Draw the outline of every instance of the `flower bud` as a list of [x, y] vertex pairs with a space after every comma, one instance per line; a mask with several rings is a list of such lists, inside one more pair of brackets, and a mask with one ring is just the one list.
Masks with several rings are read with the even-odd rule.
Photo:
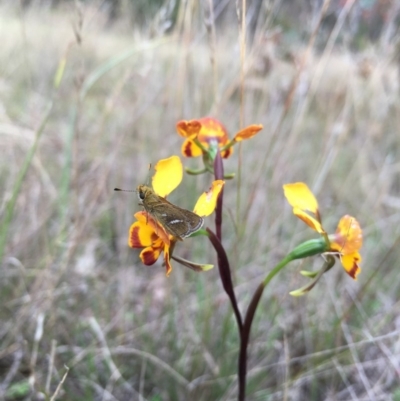
[[329, 245], [322, 236], [322, 238], [309, 240], [304, 242], [299, 245], [289, 253], [288, 257], [289, 256], [291, 260], [300, 259], [324, 253], [329, 250]]

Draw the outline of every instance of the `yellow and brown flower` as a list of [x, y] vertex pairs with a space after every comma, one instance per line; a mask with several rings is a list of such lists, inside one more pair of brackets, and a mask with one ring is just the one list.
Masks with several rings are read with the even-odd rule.
[[328, 235], [322, 226], [316, 198], [306, 184], [301, 182], [287, 184], [283, 186], [285, 196], [289, 203], [293, 208], [293, 213], [310, 227], [316, 231], [324, 237], [327, 243], [327, 247], [326, 252], [335, 254], [339, 257], [343, 267], [347, 273], [354, 279], [356, 279], [361, 270], [359, 266], [361, 262], [361, 256], [358, 251], [362, 246], [362, 230], [357, 220], [353, 216], [346, 215], [341, 218], [337, 227], [335, 234]]
[[[134, 214], [137, 221], [132, 224], [129, 231], [128, 245], [133, 248], [143, 248], [140, 254], [140, 258], [145, 265], [153, 265], [158, 259], [163, 252], [167, 277], [172, 269], [170, 261], [174, 247], [178, 239], [172, 235], [168, 234], [161, 224], [145, 211], [141, 211]], [[181, 182], [183, 175], [183, 167], [179, 156], [172, 156], [169, 158], [161, 160], [155, 165], [155, 173], [152, 179], [153, 190], [158, 196], [165, 197], [173, 191]], [[214, 180], [210, 189], [202, 194], [195, 205], [194, 212], [202, 217], [210, 215], [215, 209], [218, 196], [224, 185], [224, 181], [220, 180]], [[179, 258], [185, 265], [199, 271], [208, 270], [211, 265], [199, 265]]]
[[227, 131], [223, 124], [216, 119], [209, 117], [205, 117], [197, 120], [181, 120], [176, 124], [177, 131], [185, 140], [181, 148], [183, 156], [190, 157], [197, 157], [205, 154], [213, 147], [220, 149], [221, 155], [224, 158], [228, 158], [233, 152], [233, 145], [237, 142], [253, 137], [262, 129], [262, 125], [250, 125], [237, 133], [232, 140], [229, 140]]
[[141, 261], [146, 265], [153, 265], [158, 259], [161, 253], [164, 252], [164, 263], [166, 267], [166, 274], [169, 275], [172, 270], [172, 267], [170, 263], [170, 257], [173, 248], [177, 240], [166, 232], [163, 227], [152, 218], [151, 215], [144, 211], [139, 211], [133, 216], [138, 220], [132, 224], [129, 231], [128, 244], [131, 248], [143, 248], [140, 254]]

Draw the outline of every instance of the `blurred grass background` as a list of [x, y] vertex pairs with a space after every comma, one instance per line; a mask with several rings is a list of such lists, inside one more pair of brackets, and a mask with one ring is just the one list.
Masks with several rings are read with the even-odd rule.
[[[148, 179], [148, 164], [180, 152], [182, 140], [174, 130], [177, 120], [214, 116], [225, 124], [231, 136], [244, 125], [260, 122], [265, 127], [259, 135], [243, 144], [225, 164], [226, 172], [237, 172], [240, 159], [242, 179], [239, 190], [236, 180], [228, 181], [225, 189], [224, 242], [231, 260], [238, 299], [243, 312], [260, 280], [294, 245], [315, 235], [295, 218], [283, 197], [282, 184], [302, 180], [312, 187], [318, 198], [325, 228], [332, 233], [342, 214], [355, 215], [364, 229], [362, 273], [354, 283], [337, 264], [305, 298], [291, 298], [288, 292], [306, 283], [298, 271], [322, 266], [319, 258], [291, 264], [264, 294], [253, 328], [249, 352], [248, 400], [400, 400], [400, 312], [398, 275], [400, 250], [400, 103], [399, 8], [396, 2], [331, 2], [321, 18], [321, 1], [248, 1], [248, 30], [243, 80], [241, 76], [241, 51], [236, 2], [220, 1], [209, 2], [185, 1], [1, 1], [0, 6], [0, 164], [1, 201], [0, 253], [2, 257], [0, 286], [0, 399], [50, 400], [69, 368], [57, 398], [67, 400], [235, 400], [236, 396], [237, 329], [228, 300], [220, 285], [217, 268], [200, 275], [177, 264], [168, 279], [160, 262], [148, 268], [140, 263], [138, 252], [127, 247], [127, 232], [138, 207], [136, 194], [113, 193], [113, 187], [133, 189]], [[170, 199], [183, 207], [192, 208], [199, 193], [210, 186], [211, 176], [186, 177]], [[178, 245], [176, 253], [197, 262], [217, 263], [207, 240], [198, 237]], [[183, 160], [186, 166], [200, 167], [199, 160]]]

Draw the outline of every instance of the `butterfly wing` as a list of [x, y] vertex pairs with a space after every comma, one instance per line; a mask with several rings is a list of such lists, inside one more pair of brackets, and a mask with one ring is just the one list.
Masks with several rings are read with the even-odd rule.
[[[204, 223], [204, 219], [196, 214], [186, 209], [184, 209], [172, 204], [163, 198], [161, 202], [154, 205], [151, 212], [149, 211], [152, 215], [164, 228], [168, 233], [181, 240], [189, 236], [200, 229]], [[165, 207], [167, 203], [168, 207]]]

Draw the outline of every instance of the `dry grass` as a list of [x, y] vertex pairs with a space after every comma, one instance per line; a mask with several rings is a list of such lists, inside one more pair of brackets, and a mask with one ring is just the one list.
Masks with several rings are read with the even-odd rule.
[[[232, 136], [240, 127], [240, 56], [238, 38], [217, 32], [216, 59], [218, 84], [216, 101], [206, 31], [199, 25], [190, 25], [188, 13], [178, 36], [150, 39], [122, 25], [109, 27], [95, 7], [62, 11], [34, 10], [25, 13], [2, 6], [0, 16], [2, 47], [0, 54], [0, 179], [2, 190], [1, 213], [3, 224], [21, 172], [50, 101], [51, 110], [19, 192], [7, 232], [1, 276], [0, 349], [1, 392], [11, 399], [28, 398], [27, 378], [32, 389], [30, 399], [51, 399], [68, 366], [69, 371], [57, 397], [64, 400], [233, 400], [236, 396], [237, 333], [229, 304], [219, 282], [217, 269], [199, 275], [176, 264], [168, 280], [160, 264], [144, 268], [136, 252], [127, 247], [127, 231], [138, 208], [134, 195], [113, 193], [113, 187], [133, 188], [147, 179], [148, 163], [180, 152], [181, 139], [175, 132], [176, 121], [210, 115], [220, 118]], [[245, 124], [263, 123], [263, 132], [243, 145], [241, 200], [238, 219], [236, 215], [237, 188], [234, 180], [226, 184], [225, 245], [231, 256], [238, 299], [243, 310], [259, 281], [298, 242], [314, 235], [295, 220], [283, 198], [282, 183], [305, 180], [317, 193], [325, 226], [330, 232], [344, 213], [355, 215], [364, 228], [363, 272], [355, 283], [337, 265], [306, 298], [291, 298], [287, 293], [305, 283], [298, 270], [322, 263], [315, 259], [289, 266], [265, 293], [253, 328], [249, 360], [248, 400], [400, 400], [398, 339], [400, 310], [398, 270], [400, 211], [400, 186], [399, 85], [396, 66], [391, 63], [391, 49], [373, 48], [367, 56], [355, 55], [343, 49], [311, 55], [303, 67], [290, 109], [284, 107], [307, 44], [292, 51], [292, 62], [279, 56], [287, 50], [284, 43], [259, 42], [248, 55], [245, 83]], [[211, 177], [186, 178], [173, 199], [189, 209], [195, 200], [195, 193], [208, 187]], [[205, 239], [180, 243], [176, 253], [193, 260], [216, 263]], [[60, 62], [65, 56], [67, 66], [59, 89], [54, 89], [53, 78]], [[237, 171], [238, 149], [226, 165], [227, 171]], [[196, 160], [184, 160], [186, 166], [197, 166]], [[77, 43], [73, 25], [82, 41]]]

